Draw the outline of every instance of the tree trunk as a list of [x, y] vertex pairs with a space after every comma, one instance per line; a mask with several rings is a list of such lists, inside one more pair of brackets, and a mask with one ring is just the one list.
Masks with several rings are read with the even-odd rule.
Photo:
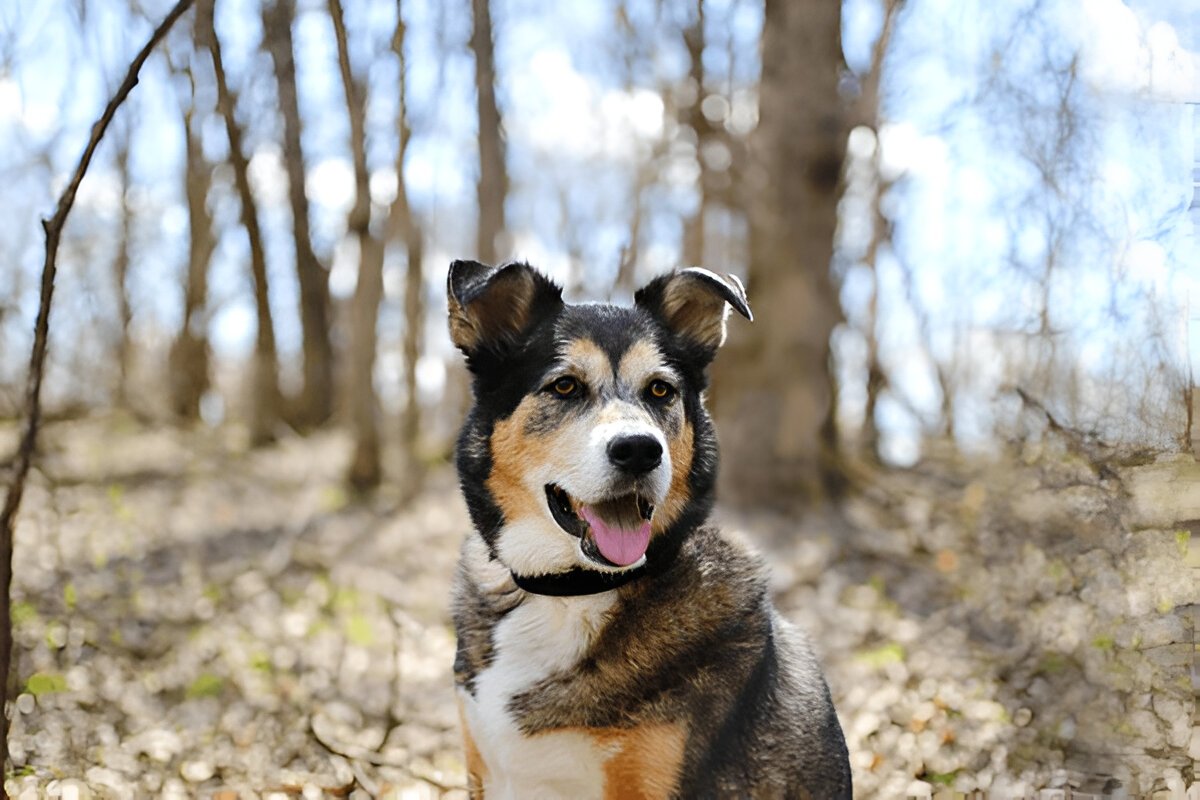
[[479, 162], [479, 179], [477, 184], [478, 218], [476, 254], [478, 259], [489, 264], [496, 264], [498, 254], [506, 252], [507, 248], [499, 245], [499, 238], [505, 229], [505, 204], [508, 188], [504, 146], [501, 131], [501, 120], [495, 94], [494, 46], [490, 10], [490, 0], [472, 0], [473, 26], [470, 45], [475, 57], [475, 75], [477, 94]]
[[349, 407], [355, 446], [347, 476], [348, 483], [357, 491], [365, 491], [377, 487], [382, 478], [381, 453], [378, 419], [379, 405], [373, 381], [375, 359], [378, 310], [383, 291], [382, 270], [384, 255], [384, 244], [370, 235], [359, 234], [360, 262], [355, 292], [352, 301], [352, 318], [350, 324], [349, 380], [348, 389]]
[[881, 440], [877, 417], [878, 400], [888, 386], [888, 379], [879, 355], [879, 252], [890, 248], [892, 236], [891, 223], [884, 211], [883, 200], [892, 183], [884, 180], [880, 166], [879, 132], [882, 126], [880, 95], [884, 64], [902, 0], [885, 0], [883, 27], [873, 47], [869, 71], [862, 77], [854, 124], [870, 126], [876, 139], [872, 160], [873, 186], [871, 200], [872, 231], [864, 262], [871, 271], [872, 283], [866, 321], [861, 332], [867, 344], [867, 363], [866, 398], [859, 448], [860, 455], [870, 463], [881, 462]]
[[423, 278], [423, 235], [413, 215], [404, 181], [403, 169], [411, 133], [407, 112], [407, 63], [404, 52], [406, 29], [402, 14], [402, 5], [398, 0], [396, 26], [391, 46], [399, 64], [399, 101], [397, 119], [399, 138], [396, 165], [397, 193], [389, 213], [389, 230], [395, 225], [403, 233], [407, 256], [404, 310], [405, 328], [402, 345], [404, 364], [405, 404], [400, 423], [400, 444], [405, 463], [401, 489], [402, 500], [410, 500], [419, 492], [423, 473], [419, 455], [420, 410], [416, 374], [416, 368], [422, 345], [422, 330], [424, 317]]
[[842, 65], [840, 26], [841, 3], [830, 0], [766, 0], [758, 128], [752, 138], [749, 295], [757, 322], [747, 326], [732, 324], [729, 349], [717, 358], [713, 399], [724, 456], [722, 479], [727, 498], [745, 505], [787, 507], [823, 494], [837, 475], [829, 337], [842, 316], [830, 273], [846, 135], [838, 84]]
[[274, 0], [263, 5], [264, 46], [269, 52], [273, 62], [283, 123], [283, 158], [288, 177], [297, 275], [298, 279], [303, 348], [303, 386], [292, 416], [293, 424], [302, 429], [319, 426], [331, 417], [333, 405], [333, 356], [329, 331], [331, 301], [328, 288], [328, 273], [313, 251], [309, 227], [309, 210], [305, 187], [305, 165], [302, 147], [301, 120], [297, 96], [292, 29], [295, 13], [295, 0]]
[[185, 189], [189, 223], [189, 245], [182, 326], [171, 347], [168, 359], [170, 403], [174, 415], [186, 420], [199, 419], [200, 401], [209, 387], [209, 348], [207, 336], [207, 289], [209, 264], [216, 245], [212, 219], [206, 206], [212, 179], [212, 167], [204, 158], [195, 122], [195, 106], [184, 114], [186, 148]]
[[131, 133], [127, 128], [116, 152], [115, 159], [120, 182], [120, 219], [117, 249], [113, 264], [114, 282], [118, 304], [118, 323], [120, 327], [117, 338], [115, 355], [118, 369], [113, 393], [115, 406], [126, 410], [129, 406], [128, 383], [130, 370], [131, 344], [129, 329], [132, 318], [127, 284], [132, 230], [132, 211], [129, 200], [129, 148]]
[[696, 19], [683, 30], [682, 38], [689, 55], [690, 102], [680, 109], [680, 121], [693, 130], [699, 176], [697, 182], [699, 193], [698, 206], [694, 214], [684, 222], [683, 259], [685, 265], [701, 267], [704, 263], [705, 223], [709, 202], [707, 164], [703, 156], [703, 146], [707, 139], [710, 128], [701, 110], [704, 94], [704, 77], [703, 54], [705, 46], [704, 13], [703, 0], [695, 0]]
[[365, 89], [352, 75], [344, 16], [340, 0], [329, 0], [328, 5], [335, 32], [339, 67], [350, 123], [350, 140], [355, 176], [355, 201], [348, 218], [348, 233], [357, 238], [359, 247], [359, 267], [351, 314], [349, 364], [347, 394], [355, 447], [347, 477], [351, 486], [360, 491], [376, 487], [382, 479], [378, 422], [378, 402], [373, 381], [376, 352], [378, 311], [383, 289], [382, 271], [385, 245], [370, 233], [371, 206], [365, 135]]
[[248, 160], [242, 148], [242, 134], [235, 117], [236, 99], [227, 82], [213, 20], [215, 0], [201, 0], [197, 8], [196, 29], [211, 54], [217, 88], [218, 107], [223, 118], [229, 143], [229, 154], [241, 207], [241, 220], [248, 235], [257, 320], [257, 330], [254, 357], [250, 420], [250, 438], [253, 445], [261, 445], [273, 440], [280, 409], [276, 346], [269, 300], [269, 291], [264, 246], [248, 173]]

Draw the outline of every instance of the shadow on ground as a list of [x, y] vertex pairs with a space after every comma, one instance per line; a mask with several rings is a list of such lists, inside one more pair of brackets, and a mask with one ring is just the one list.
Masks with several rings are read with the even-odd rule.
[[[15, 772], [6, 783], [13, 797], [59, 795], [69, 786], [97, 796], [330, 796], [463, 797], [464, 774], [450, 674], [454, 646], [447, 609], [450, 575], [468, 522], [449, 469], [436, 470], [413, 505], [395, 510], [386, 491], [371, 505], [353, 503], [339, 486], [349, 444], [335, 433], [291, 440], [251, 453], [221, 435], [135, 427], [104, 419], [53, 424], [18, 529], [14, 587], [19, 695], [12, 711]], [[1149, 526], [1132, 511], [1126, 476], [1063, 453], [1043, 453], [1003, 466], [945, 465], [865, 476], [863, 491], [838, 508], [811, 513], [802, 523], [776, 516], [721, 514], [722, 525], [768, 552], [780, 607], [810, 632], [824, 660], [850, 746], [859, 798], [919, 796], [941, 787], [1006, 795], [1052, 785], [1127, 796], [1191, 783], [1200, 742], [1193, 724], [1192, 656], [1196, 553], [1186, 527]]]

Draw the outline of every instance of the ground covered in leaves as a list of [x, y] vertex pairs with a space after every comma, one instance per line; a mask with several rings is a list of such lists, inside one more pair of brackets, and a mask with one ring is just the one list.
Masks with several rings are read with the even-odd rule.
[[[450, 674], [454, 640], [447, 612], [449, 578], [468, 522], [450, 471], [435, 468], [416, 502], [401, 508], [386, 490], [366, 504], [347, 496], [339, 483], [349, 444], [337, 434], [323, 434], [248, 452], [234, 434], [154, 429], [110, 418], [50, 425], [17, 531], [14, 596], [18, 697], [11, 708], [13, 772], [4, 783], [13, 797], [466, 797]], [[769, 553], [780, 609], [808, 630], [822, 655], [851, 751], [857, 797], [889, 798], [981, 789], [1003, 798], [1050, 786], [1130, 798], [1162, 789], [1180, 792], [1195, 779], [1200, 753], [1192, 669], [1200, 544], [1192, 545], [1188, 518], [1147, 512], [1138, 503], [1146, 473], [1098, 467], [1064, 449], [1048, 449], [985, 467], [960, 464], [870, 475], [853, 498], [800, 522], [775, 516], [722, 514], [721, 523]], [[0, 453], [12, 452], [17, 429], [0, 427]], [[1158, 465], [1169, 485], [1174, 467]]]

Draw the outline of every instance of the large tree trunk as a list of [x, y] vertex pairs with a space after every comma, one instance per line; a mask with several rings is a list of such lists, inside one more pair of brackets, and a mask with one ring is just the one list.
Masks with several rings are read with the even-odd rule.
[[300, 428], [316, 427], [328, 420], [333, 408], [333, 356], [329, 333], [330, 303], [327, 271], [319, 261], [312, 247], [309, 226], [309, 210], [305, 187], [305, 165], [302, 147], [301, 120], [297, 96], [292, 29], [295, 13], [295, 0], [274, 0], [263, 5], [264, 44], [273, 61], [283, 124], [283, 158], [288, 177], [299, 293], [303, 348], [303, 386], [291, 419]]
[[829, 363], [831, 333], [842, 317], [830, 273], [846, 135], [838, 84], [842, 65], [840, 26], [841, 3], [832, 0], [766, 0], [759, 125], [753, 136], [750, 196], [750, 298], [757, 322], [749, 326], [731, 325], [730, 350], [718, 357], [713, 399], [724, 457], [723, 484], [729, 498], [738, 503], [787, 507], [823, 493], [836, 473], [832, 378]]
[[174, 414], [185, 420], [199, 419], [201, 399], [209, 387], [209, 347], [207, 335], [207, 293], [209, 264], [216, 245], [212, 219], [207, 207], [207, 199], [211, 185], [212, 167], [204, 158], [195, 122], [195, 106], [184, 114], [186, 150], [185, 189], [189, 223], [189, 245], [182, 326], [171, 347], [168, 359], [170, 404]]
[[355, 176], [355, 201], [348, 218], [348, 233], [357, 238], [359, 247], [359, 266], [350, 323], [349, 371], [347, 389], [350, 419], [356, 445], [346, 480], [359, 491], [376, 487], [382, 479], [378, 422], [378, 402], [373, 381], [376, 348], [378, 311], [383, 289], [382, 271], [385, 245], [370, 233], [371, 209], [365, 135], [365, 89], [352, 75], [344, 16], [340, 0], [329, 0], [329, 9], [335, 32], [339, 67], [350, 123], [350, 140]]
[[508, 179], [505, 162], [505, 154], [501, 131], [501, 120], [495, 94], [495, 76], [493, 35], [490, 12], [490, 0], [472, 0], [473, 24], [470, 45], [474, 54], [478, 117], [479, 177], [477, 185], [478, 217], [476, 257], [487, 264], [496, 263], [498, 254], [507, 250], [497, 242], [505, 228], [504, 206], [508, 189]]
[[236, 99], [226, 80], [219, 43], [213, 21], [215, 0], [201, 0], [197, 7], [196, 29], [211, 54], [217, 88], [218, 106], [224, 121], [229, 144], [230, 158], [241, 208], [241, 220], [248, 235], [257, 319], [257, 328], [253, 369], [253, 383], [249, 429], [252, 444], [259, 445], [273, 440], [280, 407], [276, 346], [269, 300], [269, 291], [262, 235], [248, 173], [248, 160], [243, 150], [241, 130], [235, 118]]

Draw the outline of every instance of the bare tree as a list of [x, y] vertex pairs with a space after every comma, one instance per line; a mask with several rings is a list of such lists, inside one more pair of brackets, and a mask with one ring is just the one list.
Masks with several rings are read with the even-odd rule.
[[280, 397], [276, 347], [273, 322], [269, 302], [269, 293], [264, 244], [250, 181], [248, 160], [243, 149], [242, 132], [235, 115], [236, 97], [227, 82], [221, 55], [221, 49], [213, 21], [215, 0], [200, 0], [197, 9], [197, 35], [210, 52], [216, 81], [218, 108], [224, 120], [229, 146], [229, 155], [241, 208], [241, 220], [248, 236], [257, 321], [250, 417], [250, 437], [253, 444], [262, 444], [273, 440], [280, 410]]
[[114, 158], [118, 176], [120, 197], [117, 247], [113, 262], [113, 279], [117, 300], [119, 329], [116, 336], [116, 359], [118, 368], [113, 393], [115, 404], [118, 408], [128, 408], [129, 401], [128, 386], [131, 353], [130, 326], [132, 316], [127, 282], [129, 269], [133, 214], [130, 202], [130, 186], [129, 153], [131, 132], [127, 127], [122, 133]]
[[888, 386], [887, 374], [882, 365], [879, 352], [879, 279], [878, 262], [882, 251], [889, 251], [893, 228], [883, 209], [883, 200], [892, 184], [881, 177], [879, 135], [882, 123], [880, 92], [884, 66], [902, 0], [885, 0], [883, 25], [873, 47], [870, 65], [863, 78], [855, 112], [855, 123], [870, 127], [874, 136], [870, 169], [870, 199], [871, 235], [863, 261], [871, 272], [872, 282], [866, 317], [862, 324], [862, 333], [867, 345], [866, 368], [866, 398], [859, 451], [870, 463], [879, 461], [880, 434], [876, 417], [879, 398]]
[[508, 191], [508, 180], [500, 115], [495, 94], [495, 82], [494, 45], [489, 0], [472, 0], [473, 26], [470, 43], [475, 59], [475, 79], [477, 95], [479, 164], [479, 179], [477, 184], [478, 216], [476, 255], [484, 263], [495, 263], [500, 249], [497, 241], [505, 229], [505, 202]]
[[419, 464], [420, 411], [416, 369], [422, 346], [422, 328], [424, 317], [423, 278], [423, 234], [416, 221], [410, 205], [403, 170], [411, 134], [407, 102], [407, 63], [404, 51], [406, 30], [401, 0], [397, 0], [397, 19], [391, 46], [399, 65], [399, 98], [397, 116], [399, 135], [395, 168], [397, 185], [395, 198], [389, 214], [389, 229], [394, 225], [400, 229], [406, 245], [407, 262], [406, 269], [404, 311], [405, 327], [402, 345], [406, 398], [400, 425], [400, 444], [406, 462], [402, 485], [402, 494], [406, 499], [415, 496], [420, 487], [420, 479], [423, 473]]
[[201, 399], [209, 387], [209, 365], [210, 357], [207, 330], [208, 269], [216, 244], [213, 219], [208, 209], [207, 201], [212, 182], [212, 166], [203, 155], [200, 138], [195, 77], [189, 67], [185, 71], [191, 90], [191, 99], [183, 114], [183, 124], [185, 135], [185, 163], [184, 186], [189, 226], [188, 256], [184, 290], [183, 319], [168, 356], [169, 376], [169, 402], [173, 413], [182, 419], [193, 420], [199, 417]]
[[750, 298], [758, 323], [733, 327], [730, 351], [716, 362], [721, 377], [714, 384], [714, 408], [720, 419], [726, 464], [722, 476], [734, 501], [781, 506], [822, 493], [834, 466], [833, 381], [829, 367], [830, 335], [842, 316], [830, 273], [845, 144], [845, 123], [838, 87], [842, 66], [840, 26], [841, 3], [832, 0], [766, 0], [763, 39], [760, 120], [751, 142], [753, 170], [750, 176]]
[[283, 159], [288, 178], [297, 275], [298, 279], [303, 348], [303, 388], [291, 416], [297, 427], [306, 428], [322, 424], [331, 416], [333, 405], [333, 355], [330, 337], [330, 300], [327, 269], [321, 264], [312, 247], [309, 225], [309, 207], [305, 189], [305, 164], [302, 146], [301, 119], [297, 94], [292, 27], [295, 15], [295, 0], [273, 0], [263, 5], [264, 46], [269, 52], [273, 62], [283, 123]]
[[339, 67], [349, 115], [356, 190], [355, 202], [348, 219], [348, 231], [358, 239], [360, 259], [350, 327], [348, 394], [355, 449], [346, 478], [359, 491], [377, 486], [382, 476], [380, 452], [379, 403], [373, 382], [377, 343], [377, 320], [383, 292], [383, 267], [387, 246], [399, 235], [405, 239], [407, 258], [405, 286], [405, 333], [403, 345], [407, 402], [401, 425], [402, 450], [407, 462], [401, 493], [409, 497], [419, 488], [415, 450], [420, 426], [415, 371], [421, 345], [423, 236], [412, 213], [402, 171], [411, 134], [406, 105], [403, 4], [397, 2], [397, 19], [391, 45], [400, 69], [400, 93], [397, 109], [398, 146], [394, 166], [397, 184], [395, 197], [389, 207], [379, 235], [371, 234], [371, 203], [366, 156], [365, 110], [365, 88], [353, 77], [343, 10], [339, 0], [328, 0], [337, 42]]
[[700, 265], [704, 263], [705, 224], [709, 201], [707, 163], [703, 155], [703, 146], [711, 134], [709, 125], [702, 111], [705, 84], [704, 75], [703, 54], [705, 46], [705, 20], [703, 0], [695, 0], [695, 17], [681, 34], [689, 56], [689, 77], [685, 94], [688, 102], [682, 104], [679, 110], [680, 121], [693, 130], [699, 171], [699, 201], [695, 213], [685, 221], [683, 245], [683, 262], [689, 265]]
[[335, 32], [339, 67], [350, 123], [350, 141], [355, 179], [355, 200], [348, 217], [348, 233], [358, 239], [359, 265], [350, 323], [349, 368], [347, 391], [351, 425], [356, 446], [346, 479], [359, 491], [377, 486], [381, 479], [380, 442], [378, 424], [379, 405], [373, 381], [376, 354], [378, 313], [383, 291], [383, 265], [385, 244], [370, 233], [371, 203], [366, 152], [366, 88], [353, 76], [343, 10], [340, 0], [329, 0], [328, 5]]

